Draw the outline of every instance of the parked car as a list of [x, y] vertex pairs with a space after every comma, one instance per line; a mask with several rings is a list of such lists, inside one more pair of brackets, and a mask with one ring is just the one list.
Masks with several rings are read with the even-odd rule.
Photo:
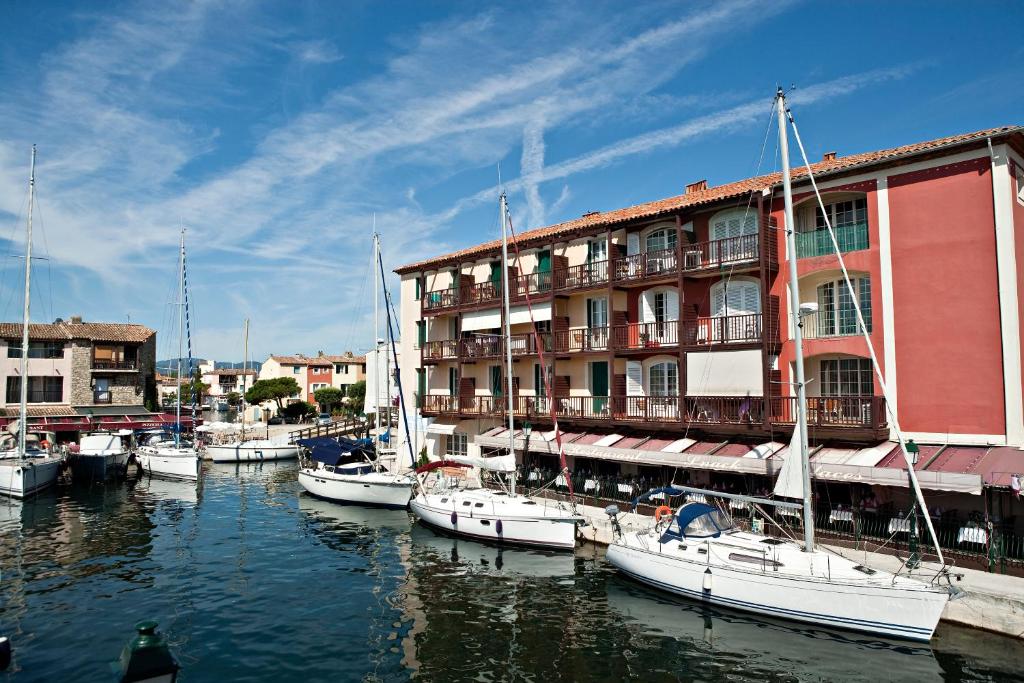
[[282, 416], [276, 415], [271, 417], [267, 421], [267, 425], [280, 425], [285, 424], [285, 420]]
[[330, 425], [332, 422], [332, 416], [328, 413], [320, 413], [315, 424], [320, 425]]

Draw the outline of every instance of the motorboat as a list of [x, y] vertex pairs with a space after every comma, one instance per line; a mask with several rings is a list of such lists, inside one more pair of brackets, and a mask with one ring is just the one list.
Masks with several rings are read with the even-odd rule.
[[199, 478], [201, 461], [193, 442], [166, 434], [156, 434], [145, 439], [135, 452], [143, 472], [151, 476], [170, 479], [195, 480]]
[[295, 459], [299, 454], [299, 445], [289, 444], [286, 440], [268, 439], [260, 439], [248, 441], [233, 441], [228, 443], [207, 445], [204, 452], [207, 459], [217, 463]]
[[71, 452], [68, 458], [74, 481], [104, 481], [109, 478], [123, 476], [126, 471], [131, 449], [125, 443], [125, 438], [131, 436], [131, 431], [125, 430], [121, 432], [113, 433], [107, 432], [82, 435], [77, 450]]

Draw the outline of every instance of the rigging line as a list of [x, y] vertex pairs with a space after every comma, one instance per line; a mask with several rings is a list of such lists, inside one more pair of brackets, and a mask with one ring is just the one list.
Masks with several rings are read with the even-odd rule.
[[[543, 343], [539, 343], [540, 338], [533, 312], [532, 300], [529, 291], [529, 283], [525, 289], [525, 299], [541, 368], [540, 374], [542, 379], [552, 421], [561, 469], [566, 480], [570, 503], [573, 513], [577, 512], [571, 474], [568, 467], [560, 430], [553, 392], [544, 355]], [[506, 198], [506, 215], [502, 216], [502, 220], [507, 222], [511, 239], [511, 243], [515, 251], [515, 260], [518, 272], [521, 261], [521, 254]], [[508, 400], [511, 406], [512, 396], [512, 377], [508, 381]], [[552, 319], [554, 316], [554, 304], [552, 300]], [[509, 345], [512, 341], [508, 339], [504, 342]], [[554, 330], [552, 325], [552, 341], [554, 338]], [[503, 264], [506, 270], [509, 264]]]
[[52, 275], [52, 260], [49, 248], [42, 206], [39, 193], [38, 184], [35, 195], [35, 203], [38, 208], [40, 231], [42, 235], [45, 258], [47, 266], [47, 290], [49, 301], [49, 319], [54, 319]]
[[[385, 310], [387, 321], [387, 329], [393, 358], [395, 365], [395, 379], [399, 395], [400, 408], [406, 432], [406, 441], [408, 448], [412, 470], [416, 468], [416, 458], [413, 450], [412, 435], [409, 424], [401, 378], [391, 314], [393, 307], [389, 291], [387, 287], [381, 252], [378, 247], [376, 255], [379, 267], [385, 302]], [[388, 400], [388, 426], [390, 439], [390, 418], [391, 410], [390, 383], [391, 377], [385, 376], [385, 390]], [[375, 350], [375, 375], [380, 376], [376, 366], [379, 358]]]
[[0, 267], [0, 289], [9, 292], [4, 304], [2, 318], [6, 319], [9, 310], [14, 301], [17, 285], [17, 279], [11, 287], [5, 286], [9, 272], [16, 272], [16, 268], [8, 268], [8, 263], [16, 263], [15, 259], [19, 254], [12, 249], [15, 244], [16, 234], [20, 225], [24, 225], [29, 195], [25, 193], [15, 221], [11, 221], [11, 227], [7, 239], [8, 251]]
[[[908, 471], [917, 502], [925, 513], [924, 518], [927, 528], [935, 546], [939, 562], [944, 567], [945, 563], [936, 533], [930, 517], [927, 513], [927, 508], [905, 440], [901, 431], [896, 412], [888, 398], [889, 392], [869, 333], [866, 326], [856, 291], [853, 285], [833, 227], [829, 218], [816, 182], [793, 116], [788, 106], [786, 112], [807, 170], [807, 174], [819, 206], [848, 291], [855, 311], [858, 329], [865, 340], [874, 371], [885, 400], [885, 408], [890, 420], [891, 428], [898, 440]], [[787, 226], [788, 229], [795, 230], [795, 226]], [[788, 256], [795, 258], [795, 254]]]

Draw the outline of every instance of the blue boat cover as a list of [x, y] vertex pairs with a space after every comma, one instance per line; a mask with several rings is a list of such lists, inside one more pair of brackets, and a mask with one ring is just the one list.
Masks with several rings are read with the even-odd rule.
[[310, 450], [312, 459], [323, 463], [328, 466], [335, 466], [344, 459], [351, 459], [357, 457], [361, 459], [372, 458], [374, 454], [372, 448], [367, 447], [367, 440], [354, 440], [342, 438], [324, 437], [314, 437], [307, 439], [301, 439], [297, 441], [299, 445]]
[[685, 530], [690, 523], [695, 519], [716, 510], [716, 508], [706, 504], [700, 503], [690, 503], [681, 507], [677, 513], [677, 518], [680, 530]]
[[670, 485], [650, 490], [634, 499], [631, 502], [631, 506], [635, 509], [639, 503], [647, 499], [651, 496], [660, 493], [667, 493], [671, 496], [681, 495], [685, 491]]

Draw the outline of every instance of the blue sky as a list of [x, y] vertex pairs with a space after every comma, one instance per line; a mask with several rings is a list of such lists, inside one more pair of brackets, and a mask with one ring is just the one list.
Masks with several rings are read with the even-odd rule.
[[[496, 236], [496, 169], [500, 163], [517, 228], [523, 229], [676, 194], [701, 177], [714, 185], [755, 174], [775, 84], [796, 85], [791, 101], [810, 154], [853, 153], [1010, 123], [1024, 123], [1024, 4], [1017, 2], [955, 3], [913, 2], [731, 2], [572, 3], [376, 2], [4, 3], [0, 8], [0, 244], [4, 254], [21, 252], [30, 143], [39, 145], [37, 251], [50, 258], [35, 265], [34, 321], [80, 314], [92, 320], [143, 322], [159, 330], [160, 356], [171, 355], [171, 316], [179, 222], [187, 226], [196, 356], [240, 359], [242, 318], [252, 318], [251, 354], [364, 350], [373, 338], [367, 267], [374, 213], [389, 268]], [[20, 260], [6, 255], [0, 266], [0, 319], [20, 317]], [[772, 144], [760, 170], [775, 170]]]

